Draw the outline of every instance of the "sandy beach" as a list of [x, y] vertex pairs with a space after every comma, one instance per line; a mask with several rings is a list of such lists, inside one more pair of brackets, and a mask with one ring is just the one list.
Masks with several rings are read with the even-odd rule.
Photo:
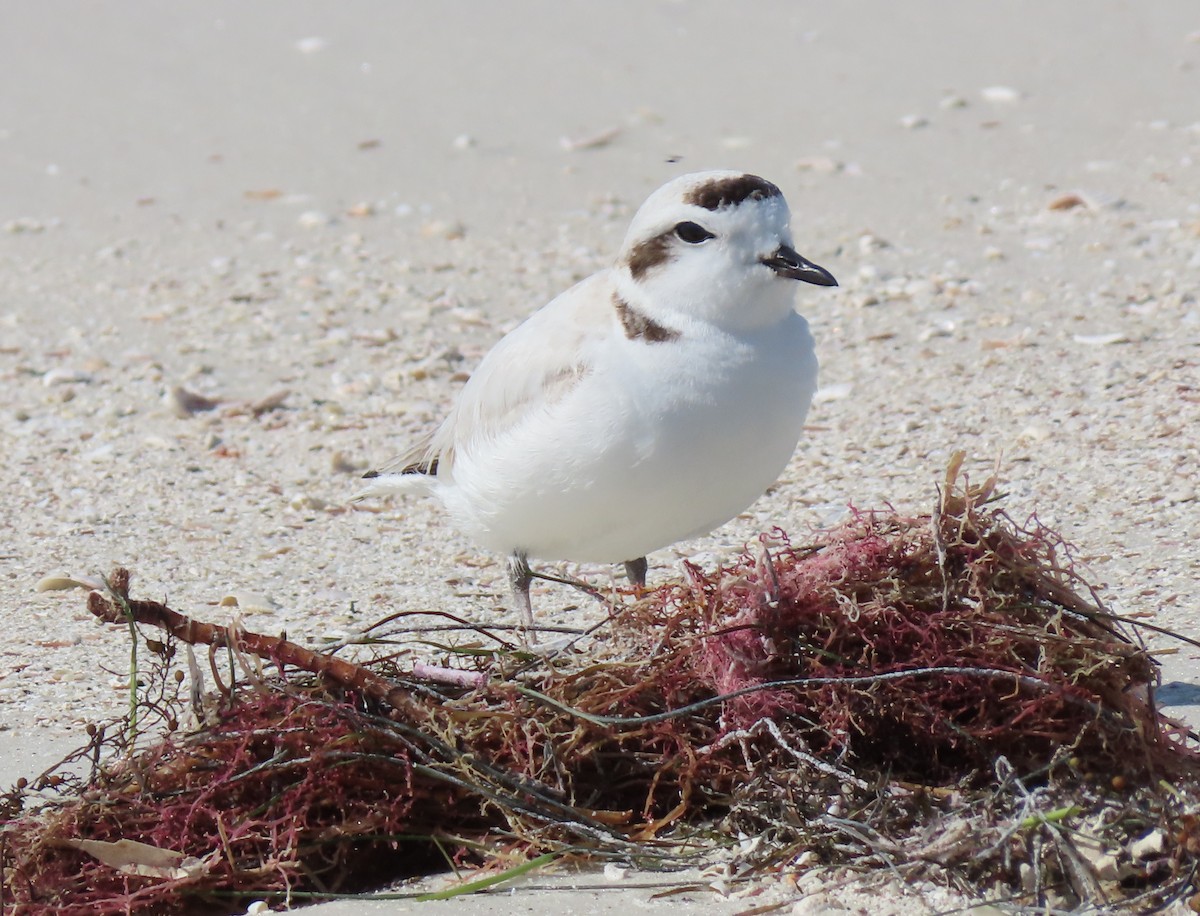
[[[1060, 529], [1109, 607], [1200, 639], [1200, 12], [1190, 1], [852, 4], [639, 2], [434, 5], [364, 1], [346, 4], [11, 5], [0, 38], [10, 82], [0, 101], [0, 482], [6, 497], [0, 565], [0, 783], [48, 766], [89, 721], [119, 715], [126, 701], [126, 637], [93, 621], [79, 592], [34, 592], [49, 574], [97, 576], [128, 565], [138, 591], [207, 620], [226, 621], [236, 595], [247, 627], [317, 646], [397, 610], [437, 606], [474, 619], [512, 621], [502, 559], [475, 548], [430, 501], [395, 500], [364, 511], [349, 506], [361, 471], [398, 453], [440, 417], [489, 345], [551, 296], [612, 261], [635, 207], [670, 176], [706, 168], [737, 168], [770, 178], [788, 196], [798, 250], [837, 275], [837, 290], [800, 289], [797, 304], [816, 335], [822, 381], [802, 442], [779, 485], [715, 534], [650, 556], [652, 582], [675, 575], [682, 557], [712, 566], [774, 524], [796, 533], [842, 518], [848, 506], [928, 508], [951, 452], [963, 448], [978, 480], [998, 465], [1010, 512]], [[704, 892], [655, 900], [637, 879], [542, 875], [511, 892], [441, 905], [459, 912], [594, 912], [667, 907], [736, 913], [772, 901], [798, 912], [941, 912], [963, 903], [931, 890], [817, 894], [759, 885], [751, 898]], [[1200, 724], [1200, 650], [1163, 655], [1164, 704]], [[548, 623], [603, 613], [562, 588], [537, 585], [533, 600]], [[418, 904], [325, 903], [314, 912], [407, 912]], [[571, 573], [607, 583], [609, 568], [570, 567]], [[188, 411], [178, 388], [214, 402]]]

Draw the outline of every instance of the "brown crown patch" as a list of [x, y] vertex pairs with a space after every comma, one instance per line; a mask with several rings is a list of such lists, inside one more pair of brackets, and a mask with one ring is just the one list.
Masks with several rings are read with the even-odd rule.
[[644, 340], [651, 343], [667, 342], [679, 338], [680, 332], [663, 326], [637, 310], [614, 292], [613, 299], [614, 306], [627, 338], [631, 340]]
[[672, 256], [670, 245], [671, 232], [667, 231], [655, 237], [641, 242], [632, 248], [627, 259], [627, 263], [631, 276], [636, 280], [640, 280], [647, 272], [669, 260]]
[[778, 187], [762, 178], [754, 175], [745, 174], [738, 176], [713, 180], [696, 187], [685, 196], [684, 202], [712, 211], [739, 204], [746, 200], [761, 200], [782, 195]]

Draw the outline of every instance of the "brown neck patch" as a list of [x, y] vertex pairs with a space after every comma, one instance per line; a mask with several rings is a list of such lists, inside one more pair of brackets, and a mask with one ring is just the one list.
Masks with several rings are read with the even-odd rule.
[[650, 343], [668, 342], [680, 338], [680, 332], [661, 325], [637, 310], [614, 292], [613, 303], [626, 336], [629, 340], [643, 340]]
[[778, 187], [762, 178], [754, 175], [746, 174], [714, 180], [698, 186], [686, 195], [684, 202], [712, 211], [739, 204], [746, 200], [760, 200], [780, 196], [782, 193]]

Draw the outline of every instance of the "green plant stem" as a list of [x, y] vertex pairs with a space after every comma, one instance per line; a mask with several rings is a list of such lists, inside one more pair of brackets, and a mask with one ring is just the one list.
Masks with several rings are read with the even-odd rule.
[[516, 878], [540, 867], [556, 859], [557, 853], [546, 853], [498, 874], [473, 881], [440, 891], [420, 895], [415, 900], [423, 902], [452, 899], [458, 896], [475, 893]]

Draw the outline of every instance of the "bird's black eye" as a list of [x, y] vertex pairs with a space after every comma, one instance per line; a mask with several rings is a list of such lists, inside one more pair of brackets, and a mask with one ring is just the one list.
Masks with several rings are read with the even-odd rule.
[[683, 241], [692, 244], [698, 244], [707, 240], [715, 237], [714, 234], [708, 231], [695, 222], [685, 221], [676, 225], [674, 229], [675, 235]]

